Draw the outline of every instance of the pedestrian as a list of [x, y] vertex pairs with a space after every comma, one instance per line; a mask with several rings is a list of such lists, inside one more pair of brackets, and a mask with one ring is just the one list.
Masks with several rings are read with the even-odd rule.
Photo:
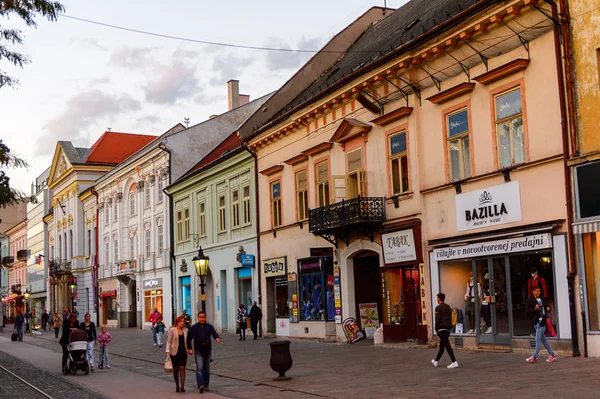
[[76, 330], [79, 328], [79, 324], [76, 313], [71, 313], [68, 319], [63, 322], [63, 329], [62, 333], [61, 338], [59, 342], [62, 348], [63, 353], [62, 360], [62, 367], [63, 371], [66, 366], [68, 358], [68, 349], [70, 334], [71, 332]]
[[42, 327], [45, 332], [46, 330], [49, 318], [49, 314], [48, 314], [46, 309], [44, 309], [44, 313], [42, 315]]
[[88, 358], [90, 366], [92, 373], [94, 370], [94, 345], [97, 338], [97, 334], [95, 324], [91, 321], [91, 317], [90, 313], [85, 313], [84, 317], [84, 321], [80, 324], [79, 328], [85, 331], [87, 335], [87, 348]]
[[17, 315], [15, 319], [15, 326], [17, 333], [17, 341], [19, 342], [23, 342], [23, 330], [25, 322], [25, 318], [20, 307], [18, 308], [17, 309]]
[[155, 325], [159, 318], [159, 317], [162, 318], [162, 316], [161, 312], [159, 312], [157, 307], [154, 307], [154, 311], [149, 315], [148, 319], [152, 324], [152, 328], [153, 341], [153, 345], [156, 346], [158, 345], [157, 340]]
[[58, 314], [56, 311], [54, 314], [53, 322], [53, 326], [55, 334], [55, 338], [58, 338], [58, 336], [61, 324], [62, 324], [62, 319]]
[[187, 353], [186, 353], [191, 346], [188, 346], [188, 329], [184, 329], [185, 321], [181, 316], [176, 319], [175, 323], [176, 324], [169, 329], [166, 350], [166, 357], [170, 357], [173, 370], [173, 375], [176, 385], [176, 392], [185, 392], [185, 369], [187, 362]]
[[108, 345], [112, 340], [111, 334], [107, 332], [107, 327], [102, 325], [101, 332], [98, 336], [98, 342], [100, 349], [99, 369], [103, 369], [105, 364], [107, 369], [110, 369], [109, 360], [108, 349]]
[[191, 321], [192, 323], [191, 317], [186, 311], [184, 308], [182, 311], [181, 317], [184, 319], [184, 326], [187, 330], [188, 329], [191, 327]]
[[452, 310], [449, 305], [445, 304], [445, 294], [441, 293], [437, 293], [437, 299], [438, 305], [435, 309], [435, 329], [440, 341], [440, 347], [436, 358], [431, 361], [434, 367], [437, 367], [439, 361], [446, 350], [451, 359], [452, 363], [446, 367], [449, 368], [456, 368], [459, 366], [449, 341], [450, 331], [452, 327]]
[[[195, 352], [196, 370], [196, 377], [199, 394], [209, 389], [211, 353], [211, 336], [215, 339], [218, 344], [222, 341], [212, 325], [206, 322], [206, 313], [200, 310], [197, 317], [198, 323], [194, 324], [190, 329], [186, 340], [189, 356]], [[192, 351], [192, 340], [194, 345]]]
[[251, 326], [251, 330], [254, 336], [254, 340], [256, 340], [258, 335], [257, 330], [258, 325], [259, 321], [261, 321], [263, 316], [261, 308], [258, 306], [256, 301], [253, 301], [252, 306], [250, 310], [249, 315]]
[[160, 317], [155, 325], [157, 340], [158, 346], [161, 347], [163, 346], [162, 341], [163, 334], [165, 331], [165, 325], [162, 317]]
[[236, 320], [238, 325], [240, 340], [245, 340], [245, 335], [247, 327], [247, 312], [245, 306], [242, 304], [240, 304], [238, 309], [237, 310]]
[[68, 319], [71, 312], [70, 313], [70, 309], [64, 309], [62, 316], [63, 320], [63, 323]]
[[557, 356], [553, 350], [545, 337], [546, 325], [546, 320], [551, 309], [548, 304], [547, 299], [541, 296], [541, 290], [539, 286], [534, 286], [532, 289], [532, 295], [527, 301], [527, 313], [532, 315], [532, 322], [535, 328], [536, 333], [535, 340], [536, 344], [533, 356], [526, 359], [526, 362], [531, 363], [538, 362], [538, 358], [542, 343], [550, 355], [546, 361], [548, 362], [552, 362], [557, 359]]

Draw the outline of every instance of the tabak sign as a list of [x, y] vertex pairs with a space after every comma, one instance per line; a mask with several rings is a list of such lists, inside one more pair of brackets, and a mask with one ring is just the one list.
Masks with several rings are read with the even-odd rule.
[[485, 189], [457, 195], [456, 202], [457, 231], [462, 231], [494, 226], [518, 221], [522, 221], [519, 182], [511, 182], [506, 184], [490, 187]]
[[264, 276], [266, 277], [287, 276], [287, 266], [286, 257], [284, 256], [282, 257], [265, 260], [263, 262], [263, 268]]
[[412, 229], [408, 229], [404, 230], [383, 234], [381, 236], [384, 255], [384, 260], [385, 264], [388, 264], [416, 260], [416, 254], [413, 231]]

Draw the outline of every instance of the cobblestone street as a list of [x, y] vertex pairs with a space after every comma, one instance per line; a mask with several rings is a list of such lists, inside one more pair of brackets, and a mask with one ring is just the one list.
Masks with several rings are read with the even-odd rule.
[[[600, 360], [562, 356], [554, 363], [526, 364], [524, 360], [528, 353], [498, 353], [462, 350], [455, 350], [460, 367], [453, 370], [446, 369], [447, 357], [443, 358], [439, 368], [432, 368], [430, 361], [435, 355], [435, 348], [375, 347], [368, 340], [353, 345], [302, 340], [293, 340], [291, 345], [294, 364], [288, 375], [292, 377], [292, 381], [276, 382], [272, 380], [276, 375], [269, 367], [270, 349], [268, 344], [273, 339], [266, 339], [239, 341], [235, 335], [224, 335], [221, 344], [214, 344], [211, 386], [211, 395], [234, 398], [294, 398], [325, 397], [330, 398], [417, 397], [491, 398], [496, 397], [597, 398], [597, 376], [600, 371]], [[111, 389], [117, 389], [120, 384], [133, 383], [121, 378], [121, 370], [154, 382], [167, 392], [172, 391], [172, 376], [163, 372], [164, 348], [153, 347], [151, 332], [132, 329], [112, 329], [113, 341], [110, 348], [112, 370], [98, 370], [88, 376], [76, 377], [72, 381], [90, 383], [110, 375]], [[51, 332], [38, 336], [25, 335], [25, 342], [20, 344], [3, 341], [0, 349], [39, 346], [53, 351], [56, 366], [48, 365], [58, 375], [60, 360], [60, 347]], [[190, 356], [185, 388], [190, 392], [195, 392], [194, 361]], [[12, 329], [6, 328], [3, 336], [8, 337]], [[143, 392], [152, 392], [153, 388], [147, 387]], [[109, 397], [110, 389], [101, 392]], [[25, 358], [28, 363], [36, 359]]]

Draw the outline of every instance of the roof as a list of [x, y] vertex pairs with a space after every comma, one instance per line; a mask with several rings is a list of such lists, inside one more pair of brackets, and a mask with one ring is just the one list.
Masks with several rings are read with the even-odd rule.
[[93, 163], [98, 164], [118, 164], [156, 138], [157, 136], [115, 132], [105, 132], [91, 147], [84, 161], [85, 163], [89, 164]]
[[72, 142], [68, 141], [58, 141], [58, 145], [62, 148], [63, 152], [70, 164], [83, 164], [87, 155], [90, 150], [86, 148], [76, 147], [73, 146]]
[[[278, 110], [267, 124], [263, 124], [254, 134], [244, 135], [247, 139], [293, 111], [320, 96], [324, 95], [354, 77], [408, 50], [419, 46], [423, 41], [458, 22], [459, 18], [465, 14], [469, 14], [497, 0], [412, 0], [381, 19], [369, 25], [347, 50], [343, 56], [336, 61], [297, 96]], [[277, 92], [274, 97], [278, 96]]]

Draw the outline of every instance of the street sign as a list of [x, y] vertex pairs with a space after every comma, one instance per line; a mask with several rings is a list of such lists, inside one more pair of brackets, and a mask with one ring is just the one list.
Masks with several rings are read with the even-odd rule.
[[247, 267], [254, 267], [255, 265], [255, 256], [250, 254], [242, 254], [241, 257], [241, 262], [242, 266]]

